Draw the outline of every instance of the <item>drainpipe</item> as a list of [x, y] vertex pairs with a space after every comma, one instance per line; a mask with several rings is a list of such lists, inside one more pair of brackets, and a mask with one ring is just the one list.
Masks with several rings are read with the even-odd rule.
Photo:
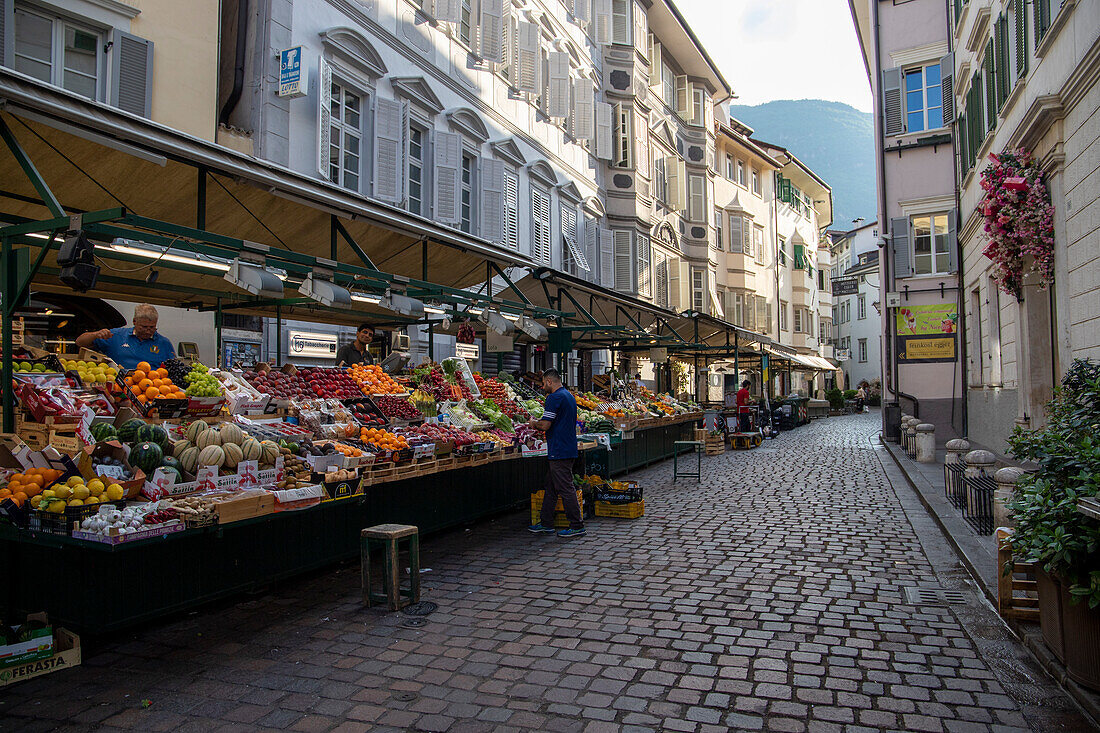
[[219, 115], [219, 125], [229, 125], [229, 118], [239, 101], [243, 91], [245, 71], [245, 59], [247, 48], [247, 31], [249, 8], [249, 0], [238, 0], [237, 36], [236, 38], [234, 76], [233, 87], [230, 94], [222, 108]]
[[[951, 140], [955, 203], [956, 229], [957, 284], [956, 293], [956, 302], [959, 325], [957, 332], [959, 340], [959, 353], [960, 361], [956, 372], [960, 380], [961, 404], [961, 435], [968, 435], [968, 380], [967, 375], [968, 347], [966, 333], [966, 317], [964, 303], [964, 283], [963, 272], [964, 256], [961, 235], [961, 193], [959, 183], [961, 171], [957, 159], [957, 139], [958, 123], [957, 106], [953, 100], [953, 115]], [[953, 30], [951, 22], [951, 0], [945, 0], [945, 13], [949, 53], [954, 53]], [[952, 412], [954, 418], [954, 406]]]

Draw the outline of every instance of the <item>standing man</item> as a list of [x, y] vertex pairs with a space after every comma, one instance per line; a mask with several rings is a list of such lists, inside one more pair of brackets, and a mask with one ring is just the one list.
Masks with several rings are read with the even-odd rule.
[[740, 432], [745, 433], [749, 432], [750, 428], [750, 413], [751, 409], [749, 405], [750, 396], [749, 389], [750, 384], [749, 380], [744, 380], [741, 385], [741, 389], [736, 393], [736, 402]]
[[336, 366], [351, 366], [357, 364], [374, 365], [373, 355], [369, 352], [369, 347], [374, 337], [374, 326], [368, 323], [364, 323], [358, 328], [355, 340], [339, 349], [336, 356]]
[[175, 358], [175, 352], [171, 342], [156, 331], [159, 315], [155, 307], [148, 304], [140, 304], [135, 307], [131, 327], [123, 327], [85, 332], [76, 338], [76, 345], [82, 348], [92, 348], [110, 358], [126, 371], [132, 371], [140, 362], [148, 362], [155, 370], [166, 360]]
[[576, 436], [577, 407], [574, 396], [562, 385], [560, 373], [551, 367], [542, 373], [542, 389], [548, 394], [542, 419], [530, 421], [529, 425], [547, 434], [549, 471], [539, 523], [529, 526], [529, 531], [536, 533], [554, 533], [554, 518], [557, 501], [561, 500], [571, 527], [557, 532], [558, 537], [569, 538], [582, 536], [586, 534], [573, 480], [573, 464], [578, 455]]

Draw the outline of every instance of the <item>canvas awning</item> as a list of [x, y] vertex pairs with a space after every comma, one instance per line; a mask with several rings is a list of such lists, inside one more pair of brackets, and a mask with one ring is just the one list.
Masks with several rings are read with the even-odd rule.
[[792, 363], [813, 371], [833, 371], [838, 368], [825, 359], [819, 356], [800, 353], [772, 347], [768, 347], [767, 351], [775, 357], [790, 360]]

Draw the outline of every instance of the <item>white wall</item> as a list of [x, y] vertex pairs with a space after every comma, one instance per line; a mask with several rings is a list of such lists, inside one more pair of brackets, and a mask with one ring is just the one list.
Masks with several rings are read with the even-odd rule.
[[[203, 313], [194, 310], [157, 306], [159, 315], [158, 324], [158, 332], [170, 340], [176, 350], [180, 342], [194, 342], [198, 345], [200, 361], [206, 365], [216, 364], [216, 338], [213, 312]], [[136, 303], [107, 300], [106, 302], [117, 310], [126, 319], [127, 324], [131, 324]]]

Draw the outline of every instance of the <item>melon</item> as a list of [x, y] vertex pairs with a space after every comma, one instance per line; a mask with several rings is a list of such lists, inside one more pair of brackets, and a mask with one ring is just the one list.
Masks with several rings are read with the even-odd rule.
[[180, 472], [181, 466], [180, 462], [177, 458], [169, 456], [165, 456], [161, 463], [160, 468], [170, 468], [178, 473]]
[[112, 423], [102, 422], [93, 423], [90, 429], [91, 434], [97, 442], [113, 440], [117, 437], [117, 432]]
[[182, 453], [184, 451], [193, 445], [186, 439], [173, 441], [171, 455], [178, 458]]
[[241, 449], [236, 443], [223, 443], [222, 448], [224, 455], [224, 465], [229, 468], [235, 468], [242, 459], [243, 454]]
[[222, 445], [231, 444], [240, 445], [244, 438], [244, 434], [241, 428], [237, 425], [233, 423], [225, 423], [218, 428]]
[[147, 425], [143, 420], [135, 418], [125, 422], [117, 432], [117, 436], [120, 441], [126, 443], [133, 443], [136, 439], [136, 434], [139, 428]]
[[218, 467], [222, 466], [225, 460], [225, 454], [221, 446], [212, 444], [204, 447], [200, 450], [197, 461], [198, 467], [209, 466], [213, 466]]
[[184, 471], [192, 474], [196, 471], [198, 457], [200, 452], [199, 448], [193, 446], [187, 448], [180, 453], [178, 457], [179, 462]]
[[215, 428], [209, 428], [198, 433], [192, 442], [201, 449], [211, 446], [219, 446], [221, 442], [221, 438], [220, 431]]
[[186, 431], [186, 438], [193, 444], [198, 444], [197, 437], [199, 434], [209, 429], [209, 425], [205, 421], [201, 420], [196, 420], [189, 425]]
[[148, 441], [137, 444], [131, 449], [128, 460], [131, 465], [144, 471], [147, 475], [151, 475], [154, 469], [160, 465], [163, 458], [163, 452], [161, 448], [158, 444]]
[[278, 445], [274, 442], [265, 440], [261, 442], [261, 455], [260, 462], [264, 464], [273, 464], [280, 453]]
[[243, 456], [242, 460], [254, 460], [259, 461], [262, 454], [261, 444], [255, 439], [247, 436], [241, 444], [241, 447]]

